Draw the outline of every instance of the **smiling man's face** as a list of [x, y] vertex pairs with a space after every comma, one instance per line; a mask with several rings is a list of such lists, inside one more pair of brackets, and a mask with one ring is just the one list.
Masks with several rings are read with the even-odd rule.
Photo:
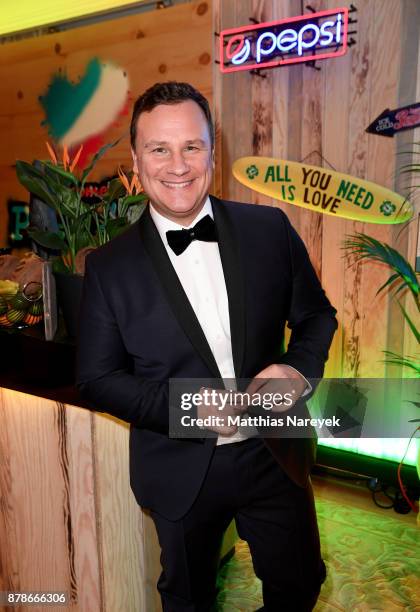
[[140, 181], [155, 209], [167, 218], [185, 226], [190, 224], [200, 211], [208, 195], [212, 178], [213, 166], [213, 154], [208, 126], [205, 116], [198, 104], [191, 99], [175, 104], [159, 105], [149, 112], [142, 112], [138, 118], [135, 150], [132, 150], [134, 172], [138, 173]]

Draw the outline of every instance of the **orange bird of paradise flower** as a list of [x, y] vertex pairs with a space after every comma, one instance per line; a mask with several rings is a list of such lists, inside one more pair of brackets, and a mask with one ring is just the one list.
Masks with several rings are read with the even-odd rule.
[[[74, 157], [72, 161], [70, 159], [67, 145], [64, 145], [61, 163], [65, 171], [69, 170], [72, 174], [76, 167], [83, 149], [83, 143], [79, 148]], [[54, 150], [48, 142], [46, 142], [47, 149], [49, 153], [51, 159], [54, 165], [58, 166], [59, 164], [56, 154]]]
[[143, 191], [142, 187], [137, 174], [133, 174], [132, 178], [130, 182], [127, 176], [123, 171], [120, 166], [118, 169], [118, 175], [128, 194], [133, 196], [133, 191], [136, 196]]

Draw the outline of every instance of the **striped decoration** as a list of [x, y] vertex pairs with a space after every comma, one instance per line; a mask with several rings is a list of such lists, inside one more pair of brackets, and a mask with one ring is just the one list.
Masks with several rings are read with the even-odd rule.
[[88, 63], [85, 73], [76, 84], [70, 81], [64, 72], [55, 73], [51, 80], [46, 93], [38, 98], [45, 112], [45, 119], [42, 124], [48, 127], [50, 136], [61, 146], [67, 145], [69, 149], [81, 143], [85, 144], [83, 155], [87, 156], [86, 145], [89, 150], [97, 149], [101, 138], [98, 139], [118, 118], [126, 109], [128, 101], [128, 80], [126, 72], [121, 68], [111, 63], [102, 62], [96, 57]]

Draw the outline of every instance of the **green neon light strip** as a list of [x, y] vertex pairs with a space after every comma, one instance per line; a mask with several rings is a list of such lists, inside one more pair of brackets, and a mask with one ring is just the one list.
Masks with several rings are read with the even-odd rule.
[[[399, 463], [405, 452], [409, 440], [404, 438], [398, 438], [376, 439], [369, 438], [363, 439], [356, 438], [352, 439], [319, 438], [319, 444], [321, 445], [350, 451], [368, 456], [386, 459], [395, 461]], [[412, 439], [403, 464], [415, 466], [417, 461], [418, 446], [420, 443], [420, 439]]]

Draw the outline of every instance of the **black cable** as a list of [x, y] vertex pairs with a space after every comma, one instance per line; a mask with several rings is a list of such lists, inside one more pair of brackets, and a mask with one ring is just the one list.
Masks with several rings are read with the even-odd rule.
[[[371, 491], [372, 497], [372, 499], [376, 506], [382, 509], [391, 509], [395, 507], [395, 496], [390, 495], [386, 490], [388, 487], [383, 488], [383, 487], [377, 491]], [[378, 493], [380, 493], [390, 500], [391, 504], [390, 505], [386, 505], [379, 503], [376, 497]]]
[[[398, 491], [396, 487], [389, 485], [383, 485], [378, 478], [359, 475], [353, 475], [350, 473], [333, 473], [328, 471], [328, 469], [324, 471], [329, 476], [340, 480], [364, 482], [371, 493], [371, 497], [374, 504], [381, 509], [393, 509], [399, 512], [400, 501], [397, 496]], [[391, 504], [387, 505], [380, 503], [377, 498], [380, 493], [385, 497], [390, 500]], [[394, 492], [393, 494], [389, 492], [390, 487]]]

